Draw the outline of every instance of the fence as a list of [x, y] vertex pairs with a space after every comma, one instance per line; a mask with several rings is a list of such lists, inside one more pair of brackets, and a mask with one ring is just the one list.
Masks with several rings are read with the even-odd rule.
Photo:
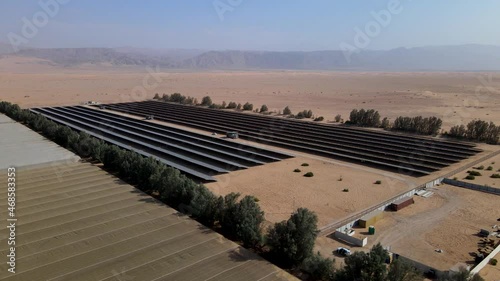
[[481, 262], [475, 267], [471, 270], [472, 275], [473, 274], [476, 274], [487, 265], [490, 261], [492, 259], [499, 253], [500, 253], [500, 244], [498, 244], [496, 248]]
[[420, 185], [410, 191], [406, 191], [394, 197], [376, 205], [369, 208], [363, 211], [336, 222], [327, 225], [320, 229], [319, 235], [324, 236], [328, 235], [332, 233], [337, 230], [342, 231], [342, 228], [351, 228], [356, 222], [360, 218], [367, 214], [379, 209], [386, 209], [384, 208], [397, 200], [409, 195], [407, 194], [413, 195], [417, 191], [423, 189], [427, 187], [432, 187], [436, 182], [440, 181], [444, 178], [446, 178], [470, 168], [470, 167], [485, 161], [490, 158], [500, 154], [500, 149], [479, 159], [473, 162], [452, 171], [443, 176], [441, 176], [425, 184]]
[[479, 191], [493, 194], [500, 195], [500, 189], [487, 186], [479, 185], [456, 180], [449, 179], [445, 178], [443, 181], [444, 183], [460, 187]]

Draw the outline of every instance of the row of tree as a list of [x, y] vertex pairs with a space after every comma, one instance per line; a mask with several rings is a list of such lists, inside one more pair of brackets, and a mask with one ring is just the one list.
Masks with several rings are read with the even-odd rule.
[[348, 123], [349, 124], [357, 126], [368, 127], [379, 127], [381, 123], [380, 119], [380, 115], [379, 112], [372, 109], [367, 110], [363, 109], [359, 110], [355, 109], [351, 111], [350, 116]]
[[488, 122], [480, 120], [473, 120], [468, 123], [467, 126], [461, 125], [453, 126], [450, 131], [446, 133], [447, 136], [460, 139], [465, 139], [473, 141], [485, 142], [491, 144], [498, 144], [500, 135], [500, 126], [496, 126], [493, 122]]
[[421, 116], [412, 117], [402, 116], [397, 117], [392, 124], [386, 117], [380, 120], [381, 117], [378, 111], [371, 109], [366, 110], [362, 109], [359, 110], [355, 109], [350, 112], [350, 118], [347, 124], [366, 127], [380, 127], [389, 130], [401, 131], [426, 135], [437, 135], [441, 129], [442, 121], [440, 118], [434, 116], [425, 118]]
[[437, 135], [441, 128], [442, 124], [442, 120], [434, 116], [430, 117], [425, 117], [419, 116], [413, 117], [399, 116], [394, 120], [393, 125], [388, 127], [393, 130], [420, 134], [425, 135]]

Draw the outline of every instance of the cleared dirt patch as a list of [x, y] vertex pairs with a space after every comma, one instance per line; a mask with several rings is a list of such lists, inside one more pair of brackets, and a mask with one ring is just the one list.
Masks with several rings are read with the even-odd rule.
[[[207, 184], [207, 187], [217, 194], [223, 195], [233, 192], [255, 196], [260, 200], [259, 204], [266, 214], [266, 219], [270, 222], [277, 222], [288, 218], [293, 211], [300, 207], [304, 207], [316, 212], [319, 218], [319, 227], [327, 224], [386, 200], [410, 188], [404, 181], [397, 180], [367, 171], [306, 157], [299, 156], [295, 158], [252, 168], [244, 171], [236, 171], [229, 174], [217, 176], [217, 182]], [[315, 177], [303, 177], [306, 172], [313, 172]], [[381, 180], [381, 184], [374, 184], [376, 180]], [[293, 172], [299, 168], [302, 172]], [[300, 166], [304, 163], [310, 166]], [[349, 192], [343, 192], [346, 188]]]
[[[422, 198], [415, 195], [415, 204], [397, 212], [386, 212], [384, 219], [375, 224], [378, 233], [373, 239], [369, 238], [370, 246], [379, 241], [384, 247], [389, 247], [394, 252], [441, 270], [448, 270], [459, 262], [473, 265], [474, 258], [471, 254], [477, 251], [480, 238], [477, 234], [481, 228], [492, 230], [492, 226], [498, 223], [496, 219], [500, 217], [500, 209], [498, 208], [499, 196], [447, 185], [443, 185], [431, 190], [436, 193], [431, 198]], [[441, 249], [444, 253], [438, 253], [435, 249]]]

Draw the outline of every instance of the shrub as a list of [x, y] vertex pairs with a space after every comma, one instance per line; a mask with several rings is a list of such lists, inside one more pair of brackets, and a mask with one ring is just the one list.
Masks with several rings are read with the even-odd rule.
[[491, 166], [489, 166], [485, 169], [488, 171], [492, 171], [493, 169], [493, 167]]
[[453, 180], [458, 180], [458, 178], [456, 177], [454, 177]]
[[324, 120], [324, 118], [325, 117], [321, 116], [316, 118], [313, 120], [319, 122]]
[[243, 110], [250, 111], [254, 110], [253, 109], [253, 104], [251, 104], [248, 102], [246, 102], [243, 106]]
[[339, 122], [343, 119], [342, 118], [340, 114], [337, 114], [334, 119], [336, 123], [337, 122], [338, 123]]
[[339, 181], [343, 181], [343, 177], [341, 175], [338, 180]]
[[301, 172], [301, 170], [297, 168], [298, 169], [294, 169], [293, 173], [294, 172], [298, 173]]
[[161, 98], [158, 93], [156, 93], [153, 98], [153, 99], [160, 100]]
[[496, 260], [498, 259], [494, 259], [494, 258], [490, 260], [490, 264], [494, 266], [496, 266], [498, 261]]
[[482, 165], [478, 167], [475, 168], [478, 170], [484, 170], [484, 166]]
[[490, 178], [500, 178], [500, 174], [494, 174], [490, 176], [492, 177]]
[[260, 109], [260, 113], [263, 113], [268, 112], [268, 108], [267, 105], [263, 104], [265, 105], [262, 105]]
[[236, 108], [237, 110], [241, 110], [242, 108], [241, 102], [240, 104], [239, 102]]
[[341, 191], [345, 192], [349, 192], [349, 190], [350, 189], [346, 188]]
[[465, 179], [470, 180], [475, 180], [475, 176], [471, 175], [467, 175], [465, 178]]
[[306, 167], [310, 165], [307, 163], [302, 163], [301, 166]]
[[377, 180], [376, 182], [375, 180], [375, 184], [381, 184], [382, 183], [381, 180]]
[[472, 176], [482, 176], [482, 174], [480, 172], [476, 171], [467, 171], [468, 174]]
[[315, 175], [311, 172], [306, 172], [308, 173], [304, 174], [304, 177], [312, 177]]

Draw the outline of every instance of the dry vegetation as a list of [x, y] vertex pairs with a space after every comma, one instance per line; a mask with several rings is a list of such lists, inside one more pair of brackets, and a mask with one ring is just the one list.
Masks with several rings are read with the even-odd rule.
[[[217, 176], [218, 182], [207, 184], [207, 187], [217, 194], [225, 195], [231, 192], [239, 192], [245, 195], [252, 195], [258, 197], [260, 206], [265, 212], [266, 220], [270, 222], [277, 222], [288, 218], [293, 211], [300, 207], [305, 207], [317, 213], [320, 227], [354, 213], [388, 199], [406, 190], [410, 189], [405, 182], [390, 178], [386, 178], [381, 175], [360, 169], [335, 164], [330, 161], [324, 161], [302, 157], [298, 157], [256, 167], [243, 171], [236, 171], [229, 174]], [[306, 172], [313, 172], [315, 177], [304, 177]], [[384, 179], [381, 184], [374, 184], [377, 180]], [[302, 172], [293, 172], [298, 168]], [[350, 192], [341, 192], [347, 188]], [[307, 161], [308, 166], [301, 166]]]

